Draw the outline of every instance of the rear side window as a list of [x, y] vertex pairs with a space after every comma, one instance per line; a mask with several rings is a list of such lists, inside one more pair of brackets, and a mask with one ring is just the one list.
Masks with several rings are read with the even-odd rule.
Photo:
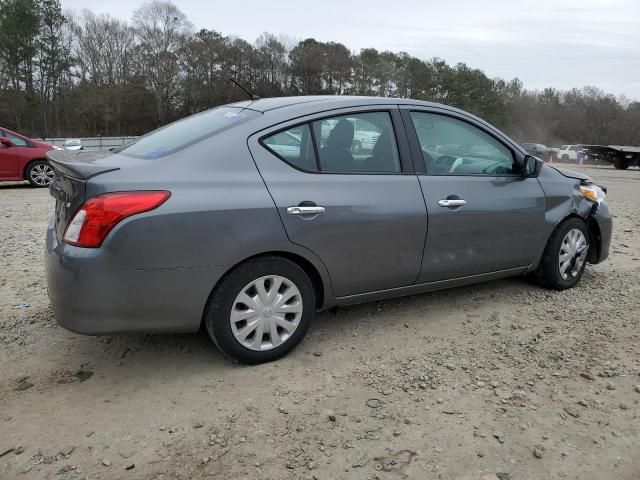
[[311, 134], [308, 124], [303, 124], [277, 133], [263, 139], [262, 143], [266, 147], [273, 153], [294, 167], [306, 171], [313, 172], [317, 172], [317, 166]]
[[261, 115], [259, 112], [251, 110], [233, 107], [220, 107], [191, 116], [168, 125], [143, 136], [133, 143], [124, 146], [115, 151], [138, 158], [151, 159], [160, 158], [199, 142], [209, 137]]
[[332, 173], [399, 173], [401, 169], [392, 121], [388, 112], [372, 112], [368, 113], [356, 113], [348, 115], [328, 118], [313, 122], [313, 131], [318, 146], [320, 167], [323, 172]]

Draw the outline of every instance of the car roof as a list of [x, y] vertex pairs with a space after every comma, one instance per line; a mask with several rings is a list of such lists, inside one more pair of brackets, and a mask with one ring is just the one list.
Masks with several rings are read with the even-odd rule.
[[331, 108], [343, 106], [347, 107], [385, 104], [390, 105], [404, 104], [411, 105], [420, 105], [444, 108], [451, 110], [459, 111], [458, 109], [440, 104], [418, 100], [372, 96], [323, 95], [319, 96], [305, 96], [275, 97], [243, 101], [229, 104], [233, 106], [255, 110], [263, 113], [268, 111], [290, 107], [297, 107], [307, 103], [311, 110], [324, 110], [324, 104], [331, 104]]

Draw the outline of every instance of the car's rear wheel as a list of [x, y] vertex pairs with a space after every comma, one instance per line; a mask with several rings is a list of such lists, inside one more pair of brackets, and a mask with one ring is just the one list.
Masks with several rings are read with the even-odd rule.
[[550, 289], [563, 290], [575, 286], [579, 281], [585, 269], [589, 246], [589, 235], [585, 222], [581, 219], [573, 217], [560, 224], [552, 234], [545, 249], [541, 262], [536, 272], [536, 276], [540, 284]]
[[295, 348], [304, 336], [315, 313], [315, 292], [311, 281], [305, 271], [292, 261], [280, 257], [271, 256], [257, 258], [240, 265], [223, 278], [210, 297], [204, 316], [206, 328], [213, 341], [224, 354], [242, 363], [253, 364], [268, 362], [280, 358]]
[[628, 168], [630, 166], [629, 165], [625, 159], [617, 158], [615, 160], [614, 158], [613, 164], [616, 169], [620, 169], [623, 170]]
[[43, 160], [38, 160], [31, 163], [26, 170], [26, 178], [33, 187], [49, 187], [53, 181], [54, 175], [54, 171], [50, 164]]

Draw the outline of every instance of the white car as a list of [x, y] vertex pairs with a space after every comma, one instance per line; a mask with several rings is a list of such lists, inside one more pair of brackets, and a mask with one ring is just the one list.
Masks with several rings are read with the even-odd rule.
[[584, 148], [580, 145], [562, 145], [557, 153], [557, 158], [564, 160], [577, 160], [577, 156], [578, 152]]

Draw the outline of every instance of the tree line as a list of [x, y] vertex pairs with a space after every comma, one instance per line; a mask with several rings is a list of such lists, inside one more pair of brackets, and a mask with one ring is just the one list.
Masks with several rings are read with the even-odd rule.
[[59, 0], [0, 0], [0, 125], [37, 137], [138, 135], [175, 120], [218, 105], [247, 98], [244, 92], [228, 80], [232, 78], [261, 97], [297, 95], [366, 95], [422, 99], [458, 107], [483, 117], [521, 142], [564, 143], [640, 144], [640, 102], [610, 95], [593, 86], [562, 91], [552, 88], [528, 91], [518, 79], [507, 80], [489, 77], [481, 70], [462, 63], [451, 65], [437, 57], [426, 61], [404, 52], [380, 51], [371, 47], [355, 52], [340, 43], [307, 39], [298, 41], [264, 32], [254, 43], [209, 29], [195, 30], [185, 14], [168, 0], [152, 0], [140, 5], [129, 22], [85, 9], [80, 12], [63, 12]]

